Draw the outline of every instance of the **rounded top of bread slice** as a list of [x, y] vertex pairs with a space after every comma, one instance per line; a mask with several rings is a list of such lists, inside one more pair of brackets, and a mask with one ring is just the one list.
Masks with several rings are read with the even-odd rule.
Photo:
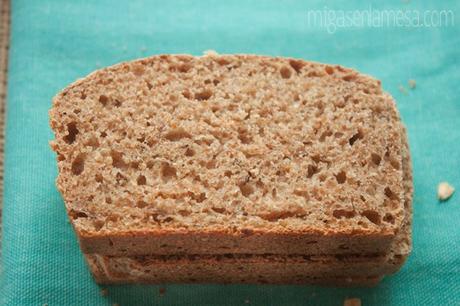
[[212, 231], [238, 232], [248, 228], [265, 232], [337, 234], [377, 234], [394, 235], [401, 226], [404, 216], [401, 125], [394, 101], [382, 89], [379, 81], [350, 69], [293, 59], [246, 55], [213, 55], [198, 57], [183, 55], [162, 55], [117, 65], [97, 71], [69, 86], [55, 97], [50, 112], [50, 123], [56, 137], [51, 146], [57, 154], [59, 171], [57, 185], [63, 196], [72, 223], [78, 232], [89, 234], [160, 231], [170, 232], [179, 231], [193, 232]]

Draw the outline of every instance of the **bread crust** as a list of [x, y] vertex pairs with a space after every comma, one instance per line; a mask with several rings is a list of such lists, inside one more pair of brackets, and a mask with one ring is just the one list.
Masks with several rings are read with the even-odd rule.
[[394, 235], [348, 235], [344, 234], [327, 236], [296, 233], [272, 233], [262, 232], [249, 235], [240, 233], [219, 232], [215, 231], [205, 232], [195, 232], [195, 231], [179, 233], [175, 232], [157, 231], [155, 232], [130, 232], [126, 233], [87, 235], [79, 233], [78, 237], [82, 251], [88, 254], [102, 254], [114, 256], [130, 256], [156, 254], [160, 255], [179, 254], [224, 254], [228, 253], [241, 254], [302, 254], [306, 255], [319, 254], [357, 254], [361, 253], [380, 254], [385, 253], [393, 240]]

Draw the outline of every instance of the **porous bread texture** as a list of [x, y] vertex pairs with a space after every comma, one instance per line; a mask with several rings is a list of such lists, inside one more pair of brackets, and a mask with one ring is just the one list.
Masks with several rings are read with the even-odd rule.
[[[87, 262], [92, 271], [94, 279], [100, 284], [115, 284], [138, 283], [160, 284], [169, 283], [239, 283], [262, 284], [308, 284], [338, 286], [375, 286], [380, 280], [382, 276], [319, 275], [302, 274], [302, 267], [297, 265], [287, 265], [281, 262], [249, 263], [238, 266], [238, 262], [223, 262], [213, 261], [182, 263], [166, 262], [152, 266], [146, 265], [138, 271], [136, 266], [128, 267], [129, 263], [124, 260], [106, 263], [104, 257], [93, 254], [84, 254]], [[300, 268], [300, 271], [294, 270]]]
[[385, 252], [401, 227], [404, 217], [399, 116], [392, 98], [382, 91], [379, 81], [346, 68], [292, 59], [244, 55], [230, 55], [197, 57], [182, 55], [163, 55], [121, 64], [97, 71], [71, 85], [56, 96], [50, 114], [50, 122], [56, 138], [51, 147], [57, 152], [59, 172], [57, 185], [63, 196], [72, 223], [79, 236], [83, 251], [111, 255], [134, 255], [151, 254], [153, 245], [159, 254], [182, 252], [227, 253], [276, 253], [295, 252], [310, 253]]
[[[411, 161], [406, 132], [403, 126], [401, 132], [403, 142], [402, 165], [404, 180], [405, 217], [403, 226], [394, 241], [387, 255], [377, 256], [363, 254], [355, 255], [327, 255], [323, 256], [289, 255], [241, 255], [237, 254], [215, 255], [195, 255], [185, 256], [181, 255], [159, 256], [118, 257], [94, 254], [85, 256], [95, 279], [101, 283], [118, 283], [141, 282], [159, 283], [164, 282], [204, 282], [208, 281], [217, 282], [291, 282], [300, 283], [305, 282], [318, 284], [323, 278], [334, 279], [330, 284], [335, 285], [345, 278], [359, 279], [376, 276], [381, 279], [383, 275], [393, 274], [401, 268], [409, 254], [411, 249], [412, 196], [413, 192]], [[231, 275], [227, 277], [219, 278], [220, 275]]]
[[[316, 254], [324, 254], [328, 256], [332, 254], [360, 254], [373, 255], [389, 253], [390, 258], [397, 270], [404, 262], [411, 249], [412, 196], [413, 191], [411, 163], [406, 131], [401, 123], [401, 133], [403, 144], [402, 159], [404, 196], [405, 218], [402, 226], [388, 248], [384, 248], [380, 241], [373, 241], [372, 236], [368, 238], [367, 243], [363, 243], [363, 239], [359, 237], [343, 237], [315, 240], [318, 237], [310, 237], [306, 235], [281, 234], [265, 233], [258, 235], [247, 231], [243, 237], [222, 235], [221, 233], [210, 233], [202, 235], [184, 233], [180, 235], [155, 236], [147, 238], [141, 236], [101, 237], [84, 238], [81, 242], [82, 249], [85, 253], [106, 254], [109, 249], [109, 255], [119, 256], [161, 254], [165, 255], [196, 254], [219, 254], [230, 253], [263, 254], [273, 252], [279, 254], [299, 254], [303, 255]], [[230, 249], [228, 245], [234, 245]]]

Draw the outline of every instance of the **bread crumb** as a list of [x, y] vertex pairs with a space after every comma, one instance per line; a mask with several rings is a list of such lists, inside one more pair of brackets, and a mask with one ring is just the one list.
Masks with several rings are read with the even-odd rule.
[[215, 50], [209, 49], [211, 50], [207, 50], [203, 52], [203, 55], [206, 56], [217, 56], [218, 54]]
[[345, 299], [344, 304], [344, 306], [361, 306], [361, 300], [358, 298], [351, 298], [349, 299]]
[[107, 296], [108, 294], [108, 289], [106, 288], [102, 288], [100, 291], [101, 296]]
[[245, 299], [244, 303], [247, 304], [251, 303], [250, 302], [249, 299]]
[[449, 199], [451, 197], [455, 190], [449, 183], [445, 182], [441, 182], [438, 186], [438, 199], [441, 201], [445, 201]]
[[410, 89], [415, 89], [416, 87], [416, 81], [414, 79], [410, 79], [408, 82], [408, 85]]
[[160, 297], [161, 296], [165, 295], [166, 291], [166, 288], [162, 287], [160, 287], [159, 290]]
[[405, 95], [407, 95], [407, 91], [405, 87], [401, 85], [399, 85], [399, 91]]

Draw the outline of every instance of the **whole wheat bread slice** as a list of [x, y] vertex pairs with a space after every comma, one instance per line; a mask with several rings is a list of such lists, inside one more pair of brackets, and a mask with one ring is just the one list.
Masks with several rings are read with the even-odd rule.
[[332, 279], [339, 278], [344, 279], [348, 277], [355, 278], [382, 276], [395, 272], [395, 266], [386, 262], [382, 263], [375, 262], [371, 260], [365, 261], [340, 260], [330, 261], [314, 260], [307, 256], [271, 255], [259, 255], [245, 256], [241, 254], [237, 255], [218, 255], [182, 256], [178, 258], [164, 256], [140, 258], [132, 257], [114, 257], [105, 255], [85, 254], [87, 261], [97, 263], [97, 270], [90, 264], [95, 280], [98, 281], [103, 273], [105, 279], [104, 283], [219, 283], [237, 282], [298, 283], [304, 282], [310, 283], [309, 278], [317, 279], [326, 278]]
[[210, 261], [202, 262], [196, 262], [176, 265], [177, 262], [168, 262], [155, 266], [146, 265], [137, 270], [139, 266], [136, 264], [126, 272], [123, 270], [128, 262], [124, 259], [115, 260], [108, 263], [103, 260], [108, 256], [103, 256], [91, 254], [85, 254], [89, 266], [97, 283], [102, 284], [116, 284], [139, 283], [157, 284], [172, 283], [239, 283], [262, 284], [308, 284], [342, 286], [375, 286], [380, 280], [382, 276], [314, 276], [306, 274], [302, 274], [302, 271], [293, 274], [292, 268], [296, 268], [296, 266], [289, 266], [288, 270], [286, 265], [274, 264], [270, 262], [263, 264], [246, 264], [242, 266], [243, 270], [237, 270], [236, 262], [230, 263], [223, 263]]
[[69, 86], [55, 97], [50, 112], [50, 123], [56, 137], [51, 146], [57, 153], [59, 172], [57, 185], [63, 196], [72, 223], [85, 253], [119, 256], [162, 254], [218, 254], [235, 253], [258, 254], [317, 254], [386, 253], [404, 222], [400, 120], [393, 99], [382, 91], [379, 81], [350, 69], [293, 59], [243, 55], [208, 56], [202, 57], [163, 55], [121, 64], [97, 71]]
[[348, 278], [356, 281], [349, 285], [364, 285], [360, 282], [365, 278], [388, 275], [397, 272], [404, 263], [410, 252], [411, 248], [412, 197], [413, 190], [411, 162], [406, 133], [404, 127], [402, 131], [403, 144], [402, 165], [404, 176], [404, 182], [406, 215], [403, 227], [396, 237], [388, 254], [379, 256], [362, 254], [354, 255], [314, 255], [310, 256], [292, 255], [230, 255], [160, 256], [130, 257], [122, 257], [106, 256], [95, 254], [85, 256], [96, 281], [100, 283], [119, 283], [142, 282], [146, 283], [185, 282], [207, 282], [292, 283], [303, 283], [324, 284], [325, 279], [329, 280], [328, 285], [340, 285]]

